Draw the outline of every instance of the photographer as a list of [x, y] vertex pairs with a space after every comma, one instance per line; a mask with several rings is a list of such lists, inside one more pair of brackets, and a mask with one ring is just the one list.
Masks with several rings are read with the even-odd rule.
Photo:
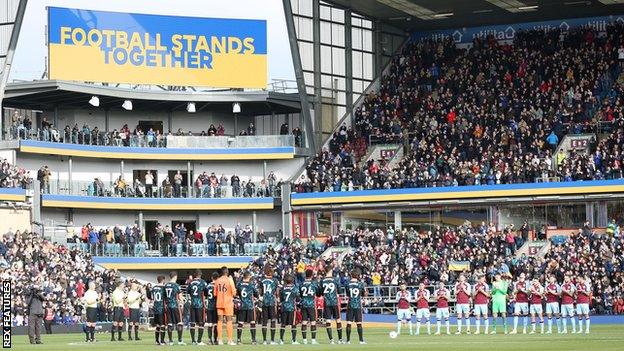
[[29, 339], [31, 344], [42, 344], [41, 339], [41, 326], [43, 322], [44, 311], [43, 307], [43, 303], [45, 299], [41, 290], [38, 285], [34, 285], [31, 289], [27, 298], [28, 323], [29, 329]]

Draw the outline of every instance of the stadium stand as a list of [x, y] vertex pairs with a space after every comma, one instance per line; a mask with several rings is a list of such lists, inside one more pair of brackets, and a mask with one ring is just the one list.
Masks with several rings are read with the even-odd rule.
[[[285, 240], [279, 250], [270, 249], [249, 267], [252, 272], [259, 273], [266, 263], [272, 265], [280, 275], [293, 274], [302, 280], [305, 269], [333, 269], [344, 286], [349, 280], [349, 273], [356, 268], [362, 271], [364, 280], [371, 291], [370, 295], [374, 298], [393, 296], [389, 289], [403, 283], [415, 287], [423, 281], [428, 287], [442, 281], [451, 285], [456, 283], [460, 273], [468, 271], [467, 280], [474, 285], [480, 275], [486, 275], [490, 281], [496, 273], [511, 273], [514, 277], [524, 272], [529, 277], [537, 277], [542, 284], [549, 275], [555, 275], [558, 281], [563, 281], [563, 276], [568, 273], [576, 276], [587, 275], [591, 278], [593, 289], [592, 308], [599, 314], [622, 313], [620, 306], [624, 293], [624, 237], [597, 233], [587, 225], [565, 238], [552, 238], [551, 246], [543, 256], [515, 255], [516, 251], [528, 240], [527, 233], [509, 226], [499, 231], [493, 224], [472, 225], [468, 222], [457, 228], [436, 228], [432, 231], [418, 232], [412, 228], [396, 231], [391, 227], [386, 230], [361, 227], [354, 230], [344, 230], [322, 243], [313, 237], [304, 242], [296, 237], [293, 241]], [[316, 260], [321, 252], [332, 246], [341, 247], [350, 247], [354, 250], [344, 257], [341, 262], [327, 268], [323, 260]], [[375, 287], [373, 276], [379, 276], [382, 286]], [[452, 268], [453, 264], [467, 264], [462, 269]]]
[[[580, 156], [554, 153], [557, 142], [552, 145], [548, 141], [560, 140], [568, 133], [577, 133], [597, 127], [593, 119], [602, 111], [611, 111], [610, 105], [618, 106], [619, 85], [611, 86], [619, 73], [617, 53], [624, 29], [620, 24], [610, 24], [604, 36], [598, 36], [593, 28], [580, 28], [564, 34], [557, 30], [545, 32], [540, 30], [517, 33], [513, 45], [498, 44], [494, 39], [476, 39], [471, 49], [457, 48], [450, 39], [409, 43], [394, 57], [389, 74], [383, 78], [380, 89], [369, 95], [355, 113], [356, 129], [348, 133], [341, 127], [324, 150], [311, 161], [294, 188], [298, 192], [494, 184], [529, 183], [547, 179], [572, 180], [621, 178], [623, 174], [611, 163], [621, 163], [619, 153], [601, 156], [608, 159], [597, 168], [589, 162], [576, 161]], [[370, 143], [402, 143], [407, 149], [405, 157], [392, 168], [386, 160], [358, 164], [360, 153], [355, 153], [352, 144], [362, 139]], [[614, 134], [622, 125], [615, 117], [616, 112], [607, 112], [601, 124], [610, 123]]]
[[69, 325], [84, 322], [83, 307], [81, 300], [89, 281], [95, 281], [101, 294], [108, 305], [104, 304], [100, 308], [104, 311], [100, 314], [105, 321], [112, 312], [109, 295], [114, 287], [114, 281], [119, 278], [118, 272], [99, 270], [95, 268], [91, 256], [78, 250], [72, 250], [43, 239], [38, 235], [25, 230], [5, 233], [2, 237], [0, 244], [2, 275], [3, 280], [11, 280], [15, 299], [12, 305], [12, 326], [27, 325], [26, 296], [32, 288], [40, 289], [46, 297], [46, 308], [52, 311], [54, 323]]
[[29, 188], [32, 183], [32, 179], [29, 171], [19, 167], [11, 164], [5, 159], [0, 159], [0, 188], [21, 188], [25, 189]]

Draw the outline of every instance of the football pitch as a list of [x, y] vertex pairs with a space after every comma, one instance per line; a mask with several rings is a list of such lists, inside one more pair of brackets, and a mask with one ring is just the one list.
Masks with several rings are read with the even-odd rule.
[[[248, 329], [244, 331], [243, 345], [231, 346], [155, 346], [153, 332], [145, 331], [141, 333], [142, 341], [109, 342], [110, 334], [104, 333], [96, 335], [98, 341], [93, 344], [83, 342], [84, 334], [42, 335], [43, 345], [30, 345], [26, 335], [14, 335], [12, 348], [16, 350], [43, 350], [47, 351], [76, 350], [136, 351], [149, 350], [191, 350], [210, 349], [255, 350], [369, 350], [409, 350], [426, 349], [447, 351], [460, 350], [485, 350], [489, 351], [500, 350], [510, 351], [517, 350], [527, 351], [544, 350], [577, 350], [588, 351], [624, 350], [624, 325], [593, 325], [590, 335], [560, 335], [556, 334], [544, 335], [539, 334], [529, 335], [505, 335], [500, 332], [496, 335], [430, 335], [409, 336], [403, 328], [403, 334], [394, 340], [387, 335], [393, 329], [389, 323], [387, 327], [365, 328], [364, 335], [367, 345], [360, 345], [357, 340], [357, 333], [353, 329], [351, 345], [327, 345], [327, 337], [324, 329], [319, 330], [318, 340], [321, 345], [293, 345], [289, 342], [283, 345], [250, 345]], [[189, 342], [190, 337], [188, 330], [184, 331], [184, 341]], [[291, 331], [287, 330], [284, 338], [289, 339]], [[297, 337], [301, 343], [301, 334], [299, 330]]]

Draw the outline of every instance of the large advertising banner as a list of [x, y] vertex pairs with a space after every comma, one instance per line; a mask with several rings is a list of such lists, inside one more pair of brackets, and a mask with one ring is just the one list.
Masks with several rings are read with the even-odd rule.
[[119, 83], [176, 85], [233, 88], [267, 88], [267, 26], [264, 20], [204, 18], [124, 13], [48, 7], [49, 79]]
[[624, 15], [613, 15], [611, 16], [593, 17], [555, 20], [535, 22], [519, 23], [512, 24], [462, 28], [415, 32], [411, 36], [412, 40], [433, 39], [441, 39], [451, 37], [457, 45], [470, 45], [475, 38], [485, 39], [486, 37], [490, 36], [499, 41], [513, 41], [517, 32], [539, 29], [540, 30], [553, 30], [558, 29], [563, 32], [583, 26], [589, 26], [595, 29], [599, 33], [604, 33], [609, 23], [624, 23]]

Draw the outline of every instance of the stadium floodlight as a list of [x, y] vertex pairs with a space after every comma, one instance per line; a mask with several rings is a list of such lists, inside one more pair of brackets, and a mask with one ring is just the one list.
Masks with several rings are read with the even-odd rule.
[[191, 113], [195, 113], [196, 111], [196, 106], [194, 102], [189, 102], [187, 105], [187, 109], [186, 107], [187, 112]]
[[232, 107], [233, 109], [233, 113], [240, 113], [241, 111], [241, 107], [240, 103], [233, 103]]
[[126, 110], [132, 110], [133, 108], [132, 101], [130, 100], [125, 100], [122, 105], [122, 107]]
[[100, 102], [98, 97], [96, 96], [92, 96], [89, 101], [89, 104], [95, 107], [99, 107]]

